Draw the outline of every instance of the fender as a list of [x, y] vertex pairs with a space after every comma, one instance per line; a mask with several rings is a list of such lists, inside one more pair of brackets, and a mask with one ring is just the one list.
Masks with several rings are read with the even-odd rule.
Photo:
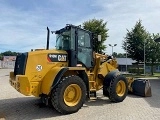
[[63, 75], [68, 69], [68, 68], [55, 67], [50, 70], [49, 71], [45, 76], [42, 82], [41, 88], [41, 92], [44, 94], [48, 95], [53, 88], [57, 85]]
[[68, 68], [64, 68], [59, 71], [59, 72], [56, 76], [54, 82], [53, 82], [51, 90], [58, 84], [61, 78], [65, 72], [69, 70], [70, 71], [74, 70], [78, 71], [79, 74], [78, 75], [84, 82], [86, 85], [87, 91], [89, 91], [89, 83], [88, 76], [84, 70], [85, 69], [81, 69], [76, 67], [71, 67], [73, 68], [69, 67]]
[[63, 75], [68, 69], [69, 68], [64, 68], [60, 70], [56, 76], [54, 82], [53, 82], [51, 90], [58, 84], [60, 80]]

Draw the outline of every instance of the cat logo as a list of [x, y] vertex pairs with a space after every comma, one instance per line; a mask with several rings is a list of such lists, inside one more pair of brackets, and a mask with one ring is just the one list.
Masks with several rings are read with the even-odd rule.
[[67, 55], [68, 54], [59, 54], [53, 53], [49, 53], [47, 56], [47, 60], [50, 62], [66, 62], [68, 60]]
[[58, 55], [58, 61], [67, 61], [67, 56], [65, 55]]

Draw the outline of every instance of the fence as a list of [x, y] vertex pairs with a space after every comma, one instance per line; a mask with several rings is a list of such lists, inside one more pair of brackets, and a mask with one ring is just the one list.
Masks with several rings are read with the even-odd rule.
[[15, 61], [0, 61], [0, 68], [13, 69], [15, 64]]

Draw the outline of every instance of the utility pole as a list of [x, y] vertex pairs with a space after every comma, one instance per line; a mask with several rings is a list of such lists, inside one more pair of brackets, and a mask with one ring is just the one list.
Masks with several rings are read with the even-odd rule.
[[126, 45], [125, 48], [126, 46], [126, 72], [127, 72], [127, 41], [125, 45]]
[[144, 77], [145, 75], [145, 40], [144, 42]]

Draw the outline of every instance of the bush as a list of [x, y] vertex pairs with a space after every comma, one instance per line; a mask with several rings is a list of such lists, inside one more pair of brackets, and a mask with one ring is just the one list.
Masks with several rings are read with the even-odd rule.
[[[129, 68], [128, 72], [129, 70], [129, 73], [138, 73], [138, 68]], [[139, 68], [139, 73], [142, 74], [144, 73], [144, 68]]]

